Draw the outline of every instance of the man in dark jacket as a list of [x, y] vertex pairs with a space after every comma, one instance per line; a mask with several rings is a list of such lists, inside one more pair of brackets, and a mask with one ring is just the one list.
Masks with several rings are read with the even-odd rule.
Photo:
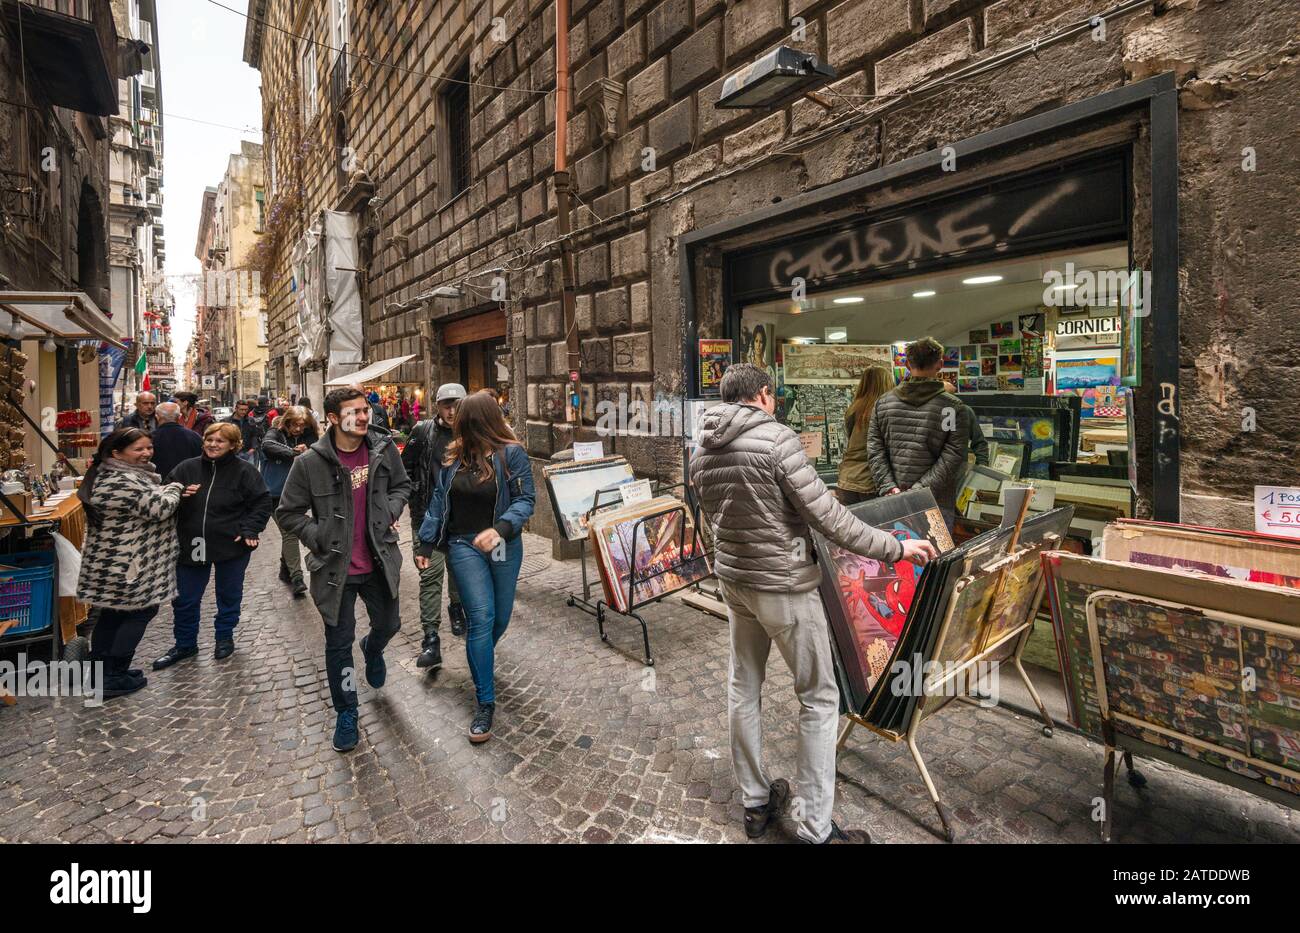
[[[463, 386], [453, 383], [440, 386], [436, 394], [435, 417], [419, 422], [411, 432], [410, 439], [402, 453], [402, 461], [412, 481], [410, 505], [413, 551], [419, 547], [418, 531], [427, 510], [448, 443], [452, 440], [455, 415], [458, 404], [468, 394]], [[441, 616], [441, 602], [444, 578], [448, 581], [449, 603], [448, 611], [454, 635], [464, 635], [465, 617], [453, 579], [445, 573], [445, 555], [436, 549], [430, 556], [428, 566], [420, 570], [420, 614], [424, 637], [417, 667], [436, 671], [442, 664], [439, 631]]]
[[256, 463], [256, 453], [260, 446], [263, 433], [257, 420], [252, 411], [253, 406], [251, 402], [242, 399], [236, 401], [232, 415], [222, 421], [236, 425], [239, 429], [243, 438], [243, 445], [239, 457], [251, 463]]
[[870, 421], [868, 439], [868, 457], [879, 494], [897, 493], [915, 487], [929, 487], [950, 528], [955, 520], [957, 485], [964, 474], [969, 440], [969, 425], [962, 411], [964, 406], [957, 397], [948, 393], [938, 376], [943, 364], [943, 346], [931, 337], [925, 337], [906, 347], [909, 377], [895, 389], [878, 399]]
[[810, 844], [868, 842], [864, 830], [842, 830], [831, 821], [835, 784], [835, 749], [839, 704], [826, 616], [817, 588], [821, 575], [813, 556], [809, 529], [814, 528], [843, 549], [881, 561], [924, 563], [936, 553], [928, 541], [900, 540], [859, 520], [830, 493], [808, 460], [793, 429], [776, 421], [772, 376], [750, 362], [731, 365], [719, 385], [724, 404], [709, 409], [703, 416], [699, 447], [691, 457], [690, 476], [715, 541], [715, 567], [727, 607], [732, 637], [728, 700], [733, 769], [741, 789], [746, 835], [758, 838], [791, 797], [788, 780], [769, 781], [763, 771], [760, 700], [769, 653], [774, 642], [792, 672], [800, 706], [797, 780], [804, 807], [796, 820], [798, 838]]
[[129, 415], [124, 418], [119, 426], [123, 428], [130, 427], [137, 428], [151, 435], [156, 425], [156, 412], [157, 398], [152, 392], [142, 391], [135, 397], [135, 410]]
[[181, 415], [180, 406], [173, 402], [165, 402], [157, 405], [156, 416], [157, 425], [152, 436], [154, 447], [153, 463], [158, 474], [165, 478], [180, 462], [202, 455], [202, 439], [199, 434], [182, 426], [178, 421]]
[[357, 699], [352, 648], [356, 628], [355, 603], [360, 596], [369, 615], [370, 633], [361, 640], [367, 683], [378, 690], [387, 680], [383, 649], [400, 628], [398, 601], [401, 558], [396, 525], [409, 497], [411, 484], [390, 434], [369, 430], [370, 406], [363, 393], [349, 387], [329, 392], [324, 405], [329, 427], [324, 437], [295, 460], [286, 480], [275, 516], [278, 524], [306, 545], [311, 594], [325, 624], [326, 672], [337, 717], [333, 748], [344, 753], [357, 745]]

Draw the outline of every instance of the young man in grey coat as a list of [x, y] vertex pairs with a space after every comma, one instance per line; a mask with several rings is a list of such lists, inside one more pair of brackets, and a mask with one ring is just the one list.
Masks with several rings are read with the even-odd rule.
[[410, 496], [410, 482], [390, 433], [369, 429], [371, 407], [364, 394], [353, 387], [331, 391], [324, 402], [329, 428], [323, 437], [295, 460], [284, 485], [275, 519], [284, 530], [295, 535], [308, 551], [305, 562], [310, 575], [310, 592], [325, 624], [327, 678], [337, 715], [334, 743], [335, 751], [351, 751], [358, 742], [356, 690], [352, 648], [356, 628], [355, 603], [361, 597], [369, 618], [370, 633], [361, 640], [367, 682], [374, 688], [382, 687], [387, 677], [383, 649], [400, 628], [398, 597], [401, 561], [396, 524]]
[[742, 792], [746, 833], [752, 838], [763, 835], [770, 820], [790, 801], [790, 785], [783, 779], [769, 782], [762, 768], [760, 698], [769, 651], [774, 642], [791, 670], [800, 704], [797, 779], [799, 794], [795, 817], [798, 838], [812, 844], [870, 841], [864, 830], [841, 830], [832, 820], [839, 693], [834, 673], [827, 621], [818, 590], [820, 574], [814, 561], [810, 530], [814, 528], [842, 548], [879, 560], [924, 563], [936, 553], [927, 541], [902, 541], [855, 518], [824, 485], [803, 452], [798, 436], [774, 417], [776, 407], [771, 376], [759, 366], [745, 363], [731, 365], [719, 386], [724, 404], [709, 409], [703, 417], [699, 448], [691, 457], [690, 476], [715, 541], [715, 565], [730, 619], [731, 655], [728, 701], [733, 767]]

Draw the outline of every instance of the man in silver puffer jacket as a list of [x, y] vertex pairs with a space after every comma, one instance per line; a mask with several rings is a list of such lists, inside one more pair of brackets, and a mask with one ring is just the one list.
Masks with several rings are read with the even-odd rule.
[[826, 617], [817, 589], [821, 576], [814, 561], [810, 527], [850, 551], [880, 560], [924, 563], [936, 553], [928, 541], [901, 541], [856, 519], [823, 484], [803, 452], [798, 436], [774, 417], [776, 407], [771, 376], [761, 367], [745, 363], [730, 366], [720, 385], [723, 403], [704, 413], [698, 449], [691, 458], [691, 478], [715, 542], [715, 568], [730, 615], [731, 661], [728, 701], [733, 768], [742, 790], [746, 832], [752, 838], [763, 834], [770, 820], [790, 799], [790, 785], [783, 778], [769, 783], [762, 770], [760, 696], [771, 645], [774, 641], [793, 674], [800, 705], [797, 782], [802, 802], [795, 814], [799, 839], [811, 843], [869, 842], [865, 831], [843, 831], [832, 822], [838, 696]]

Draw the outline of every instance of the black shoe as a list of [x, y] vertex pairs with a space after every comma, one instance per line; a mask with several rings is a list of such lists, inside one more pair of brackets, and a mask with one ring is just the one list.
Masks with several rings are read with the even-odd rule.
[[495, 707], [495, 703], [480, 703], [478, 707], [476, 714], [472, 721], [468, 735], [470, 742], [477, 744], [485, 742], [491, 738], [491, 730]]
[[357, 709], [346, 709], [338, 712], [336, 719], [336, 727], [333, 738], [333, 749], [341, 753], [353, 751], [358, 743]]
[[372, 656], [367, 650], [369, 635], [362, 638], [360, 645], [365, 661], [365, 674], [367, 682], [371, 687], [377, 689], [383, 687], [386, 681], [386, 665], [381, 651]]
[[422, 651], [417, 660], [417, 668], [427, 669], [431, 672], [435, 671], [441, 667], [443, 662], [441, 653], [439, 639], [426, 639], [422, 647]]
[[197, 647], [186, 648], [182, 649], [178, 646], [174, 646], [162, 656], [153, 661], [152, 668], [156, 671], [165, 669], [182, 660], [194, 657], [199, 653]]
[[308, 593], [308, 588], [302, 577], [298, 576], [292, 580], [292, 594], [294, 599], [301, 599], [306, 597]]
[[753, 808], [745, 808], [744, 817], [744, 825], [747, 836], [752, 839], [764, 835], [772, 818], [779, 817], [789, 802], [791, 791], [789, 783], [784, 779], [778, 779], [769, 786], [769, 801], [764, 805]]
[[451, 631], [454, 636], [461, 637], [465, 636], [466, 626], [466, 619], [464, 609], [462, 604], [458, 602], [450, 602], [448, 608], [448, 612], [451, 624]]
[[143, 671], [140, 669], [130, 669], [125, 672], [126, 676], [136, 680], [143, 679]]
[[820, 844], [824, 845], [833, 844], [867, 844], [872, 843], [868, 831], [855, 829], [844, 830], [832, 821], [830, 834]]
[[279, 581], [286, 583], [291, 583], [291, 576], [287, 565], [283, 559], [280, 561], [279, 574]]
[[214, 660], [223, 660], [231, 656], [236, 650], [235, 644], [233, 640], [217, 641], [215, 648], [214, 655]]
[[106, 678], [102, 695], [104, 699], [109, 699], [129, 695], [147, 686], [147, 679], [143, 676], [133, 678], [124, 675], [113, 678]]

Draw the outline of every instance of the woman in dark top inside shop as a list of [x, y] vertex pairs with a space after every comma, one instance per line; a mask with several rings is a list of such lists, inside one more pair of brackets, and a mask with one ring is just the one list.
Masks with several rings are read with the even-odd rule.
[[459, 404], [452, 438], [419, 534], [416, 563], [422, 570], [434, 547], [445, 551], [467, 618], [467, 655], [476, 690], [477, 709], [469, 730], [469, 741], [479, 743], [489, 740], [495, 709], [494, 676], [494, 651], [510, 620], [523, 553], [521, 531], [534, 509], [535, 491], [528, 456], [505, 421], [496, 399], [476, 392]]

